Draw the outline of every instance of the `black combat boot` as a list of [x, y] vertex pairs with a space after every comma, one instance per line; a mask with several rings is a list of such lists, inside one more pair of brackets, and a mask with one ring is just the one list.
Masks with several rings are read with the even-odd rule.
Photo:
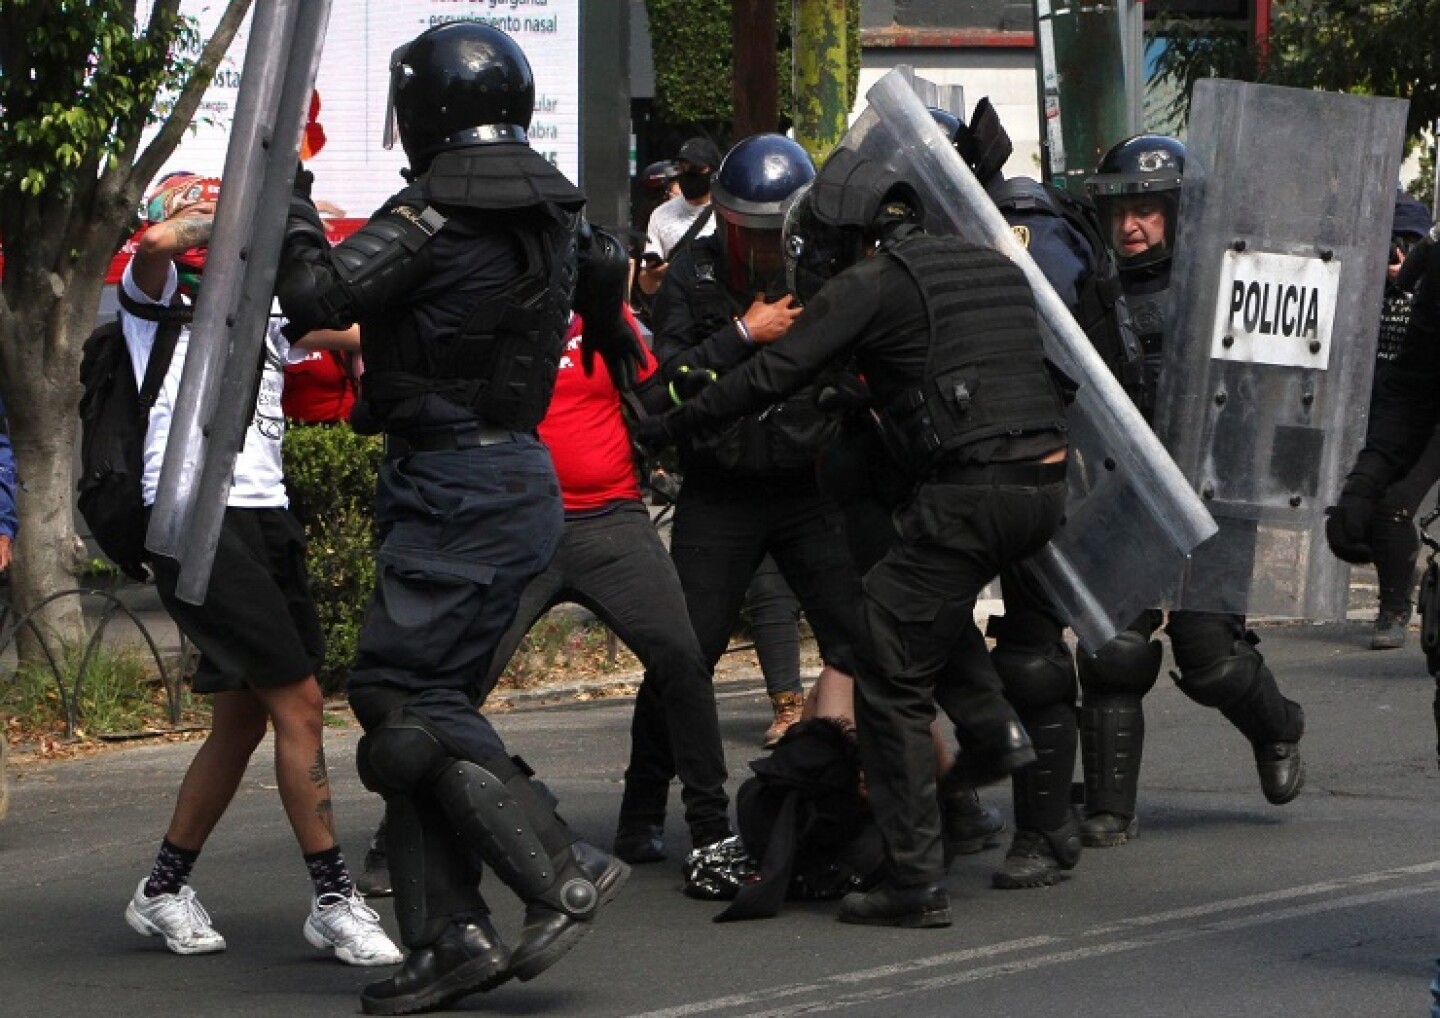
[[512, 955], [510, 970], [521, 982], [535, 978], [572, 948], [589, 929], [597, 912], [614, 898], [630, 875], [630, 866], [583, 841], [576, 841], [563, 856], [555, 858], [556, 877], [547, 893], [528, 899], [521, 942]]
[[1001, 868], [992, 876], [992, 886], [997, 889], [1027, 889], [1051, 886], [1059, 879], [1062, 872], [1072, 870], [1078, 862], [1081, 852], [1081, 842], [1078, 822], [1072, 814], [1061, 828], [1049, 832], [1018, 828]]
[[844, 923], [912, 928], [949, 927], [951, 923], [947, 892], [941, 884], [925, 884], [908, 887], [895, 887], [886, 882], [868, 892], [853, 892], [845, 896], [840, 905], [838, 920]]
[[1305, 769], [1299, 751], [1298, 742], [1276, 742], [1255, 747], [1255, 756], [1263, 793], [1270, 804], [1281, 805], [1288, 803], [1297, 797], [1304, 787]]
[[948, 773], [939, 783], [939, 800], [941, 811], [944, 858], [947, 870], [957, 855], [975, 854], [998, 844], [998, 836], [1005, 831], [1007, 824], [999, 810], [982, 805], [975, 788], [955, 784]]
[[406, 1015], [439, 1009], [463, 997], [492, 989], [510, 978], [510, 954], [487, 916], [456, 917], [434, 942], [411, 953], [395, 976], [367, 985], [361, 992], [363, 1013], [375, 1015]]
[[612, 849], [614, 856], [631, 865], [650, 864], [664, 861], [668, 858], [664, 846], [663, 827], [653, 824], [643, 824], [631, 825], [622, 823], [617, 829]]

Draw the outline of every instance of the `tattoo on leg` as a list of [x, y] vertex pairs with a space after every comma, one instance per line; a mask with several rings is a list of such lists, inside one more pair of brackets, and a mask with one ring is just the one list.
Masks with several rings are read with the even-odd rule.
[[327, 798], [320, 801], [316, 807], [316, 814], [322, 821], [326, 829], [333, 833], [334, 828], [333, 821], [333, 805], [331, 799]]
[[317, 750], [316, 760], [310, 769], [309, 777], [316, 787], [326, 787], [328, 783], [328, 776], [323, 747]]

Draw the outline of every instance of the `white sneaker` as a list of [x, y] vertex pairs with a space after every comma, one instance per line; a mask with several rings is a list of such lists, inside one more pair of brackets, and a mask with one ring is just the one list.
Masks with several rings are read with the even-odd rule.
[[149, 936], [163, 936], [167, 947], [172, 952], [183, 955], [211, 953], [226, 950], [226, 940], [211, 926], [210, 917], [189, 886], [183, 886], [178, 893], [167, 893], [148, 898], [143, 891], [146, 881], [143, 877], [125, 911], [126, 922], [137, 932]]
[[403, 956], [381, 927], [378, 914], [364, 903], [364, 899], [357, 892], [348, 897], [337, 893], [327, 893], [316, 898], [304, 927], [305, 938], [313, 947], [333, 949], [335, 956], [347, 964], [359, 966], [386, 966], [402, 963]]

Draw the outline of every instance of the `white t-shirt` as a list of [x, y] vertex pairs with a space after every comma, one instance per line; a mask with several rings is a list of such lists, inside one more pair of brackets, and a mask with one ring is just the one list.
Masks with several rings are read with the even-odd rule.
[[[656, 253], [668, 261], [672, 249], [683, 237], [698, 216], [707, 209], [710, 205], [693, 205], [680, 194], [672, 197], [653, 211], [648, 224], [646, 251]], [[714, 232], [718, 213], [712, 212], [707, 221], [697, 233], [697, 237], [706, 236]]]
[[[254, 415], [241, 450], [236, 459], [227, 506], [243, 508], [275, 508], [288, 506], [288, 495], [284, 484], [281, 446], [284, 433], [284, 419], [281, 408], [283, 365], [303, 359], [306, 351], [292, 349], [280, 330], [286, 320], [272, 315], [267, 329], [265, 362]], [[149, 417], [145, 443], [142, 487], [144, 504], [153, 506], [180, 384], [189, 340], [189, 326], [181, 329], [169, 368]], [[122, 327], [138, 385], [142, 382], [159, 325], [121, 312]], [[121, 281], [124, 292], [138, 304], [169, 304], [179, 283], [172, 263], [160, 302], [149, 298], [134, 282], [131, 265], [127, 265]]]

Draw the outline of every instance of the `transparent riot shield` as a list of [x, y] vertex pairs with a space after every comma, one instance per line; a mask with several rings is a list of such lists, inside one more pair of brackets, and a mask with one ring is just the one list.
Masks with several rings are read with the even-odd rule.
[[311, 96], [330, 7], [330, 0], [258, 0], [255, 6], [203, 286], [199, 294], [175, 410], [146, 541], [149, 550], [175, 558], [181, 565], [177, 596], [191, 603], [203, 603], [237, 456], [254, 415], [260, 361], [305, 116]]
[[868, 106], [840, 144], [887, 166], [918, 188], [925, 206], [928, 230], [954, 234], [1001, 251], [1022, 269], [1036, 294], [1047, 355], [1080, 387], [1069, 413], [1071, 458], [1066, 519], [1054, 540], [1030, 561], [1038, 581], [1070, 623], [1083, 646], [1094, 652], [1146, 609], [1160, 605], [1169, 594], [1190, 550], [1212, 535], [1216, 527], [1200, 501], [966, 165], [941, 133], [907, 82], [907, 71], [895, 70], [880, 80], [867, 94]]
[[1334, 499], [1364, 437], [1389, 235], [1407, 105], [1403, 100], [1353, 96], [1209, 79], [1195, 85], [1170, 290], [1156, 430], [1220, 526], [1219, 534], [1196, 552], [1176, 596], [1177, 607], [1317, 620], [1343, 620], [1347, 606], [1348, 566], [1331, 556], [1323, 541], [1323, 508]]

